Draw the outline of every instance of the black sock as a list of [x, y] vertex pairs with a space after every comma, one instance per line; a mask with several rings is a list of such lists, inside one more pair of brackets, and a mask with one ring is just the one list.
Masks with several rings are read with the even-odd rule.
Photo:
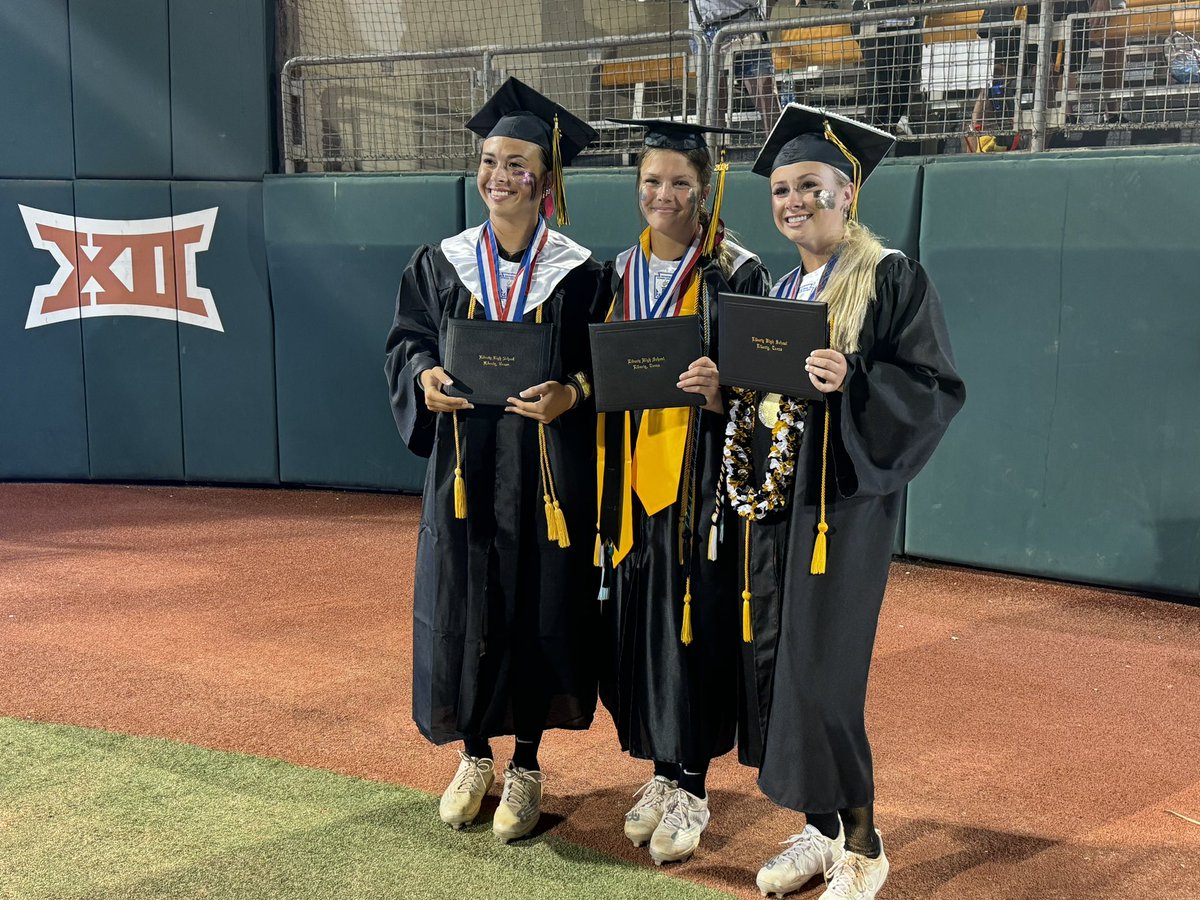
[[485, 738], [474, 736], [466, 736], [463, 741], [464, 747], [464, 752], [469, 756], [481, 759], [493, 759], [493, 753], [489, 741]]
[[542, 736], [542, 732], [537, 732], [533, 735], [521, 736], [516, 738], [515, 747], [511, 763], [516, 767], [534, 771], [540, 771], [540, 766], [538, 760], [538, 751]]
[[701, 764], [685, 764], [680, 767], [679, 783], [680, 787], [697, 797], [704, 799], [706, 795], [705, 784], [708, 767], [708, 761]]
[[840, 810], [840, 815], [845, 828], [845, 850], [873, 859], [878, 858], [882, 851], [882, 844], [876, 831], [873, 819], [873, 805]]
[[840, 828], [840, 820], [837, 813], [819, 813], [821, 814], [808, 813], [806, 816], [808, 824], [816, 828], [823, 836], [832, 840], [837, 838]]
[[676, 763], [654, 760], [654, 775], [665, 778], [670, 781], [678, 782], [680, 779], [680, 766]]

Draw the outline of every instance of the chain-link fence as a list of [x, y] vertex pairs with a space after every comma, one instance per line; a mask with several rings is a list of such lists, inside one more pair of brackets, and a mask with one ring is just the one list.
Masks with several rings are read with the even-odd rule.
[[870, 122], [897, 135], [900, 153], [958, 153], [1171, 140], [1196, 142], [1200, 125], [1200, 0], [1150, 4], [1147, 0], [1071, 0], [1023, 6], [1000, 0], [969, 0], [903, 5], [897, 0], [855, 0], [853, 9], [811, 6], [731, 0], [706, 5], [748, 9], [715, 22], [697, 19], [698, 0], [514, 0], [503, 6], [491, 0], [444, 4], [382, 0], [283, 0], [279, 17], [286, 163], [290, 170], [460, 170], [473, 167], [479, 143], [462, 125], [507, 75], [517, 75], [593, 124], [602, 134], [578, 164], [625, 162], [641, 134], [605, 121], [611, 117], [663, 117], [724, 124], [747, 132], [730, 141], [734, 158], [753, 154], [785, 103], [794, 99]]

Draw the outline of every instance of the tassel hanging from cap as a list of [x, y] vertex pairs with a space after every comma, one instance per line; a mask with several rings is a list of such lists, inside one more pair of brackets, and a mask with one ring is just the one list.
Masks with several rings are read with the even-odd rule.
[[824, 122], [824, 137], [835, 145], [851, 164], [853, 174], [852, 181], [854, 188], [854, 194], [851, 201], [850, 217], [853, 221], [858, 221], [858, 200], [862, 182], [861, 164], [857, 158], [837, 136], [834, 132], [827, 118]]
[[750, 588], [750, 551], [751, 545], [750, 538], [751, 518], [745, 518], [745, 528], [744, 551], [745, 556], [744, 575], [744, 588], [742, 594], [742, 638], [744, 643], [752, 643], [753, 637], [750, 600], [752, 596]]
[[570, 225], [566, 201], [562, 154], [560, 145], [561, 139], [561, 134], [558, 115], [556, 114], [554, 120], [552, 139], [552, 197], [558, 226]]
[[730, 166], [725, 160], [726, 151], [722, 147], [721, 154], [721, 161], [715, 168], [718, 176], [716, 189], [709, 223], [702, 247], [702, 254], [710, 257], [716, 247], [718, 234], [721, 227], [720, 216], [725, 186], [726, 176]]
[[819, 507], [819, 519], [810, 568], [810, 575], [822, 575], [826, 573], [827, 557], [827, 535], [829, 528], [826, 518], [826, 488], [830, 418], [829, 404], [827, 400], [825, 405]]
[[688, 646], [692, 643], [693, 637], [692, 629], [691, 606], [692, 599], [690, 585], [690, 577], [688, 577], [685, 583], [685, 587], [682, 628], [680, 638], [683, 645]]

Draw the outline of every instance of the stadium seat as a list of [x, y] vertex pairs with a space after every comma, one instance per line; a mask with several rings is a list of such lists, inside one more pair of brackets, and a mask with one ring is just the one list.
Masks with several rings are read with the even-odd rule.
[[857, 41], [853, 38], [848, 23], [824, 26], [804, 27], [784, 30], [779, 40], [786, 45], [773, 48], [773, 59], [777, 71], [792, 71], [812, 66], [833, 67], [858, 65], [861, 61], [861, 52]]

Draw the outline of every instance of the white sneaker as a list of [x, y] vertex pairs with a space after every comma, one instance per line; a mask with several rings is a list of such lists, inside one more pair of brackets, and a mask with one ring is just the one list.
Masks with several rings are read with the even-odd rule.
[[845, 850], [829, 871], [827, 889], [818, 900], [873, 900], [885, 881], [889, 870], [889, 863], [883, 850], [881, 841], [881, 851], [878, 858], [873, 859]]
[[645, 784], [635, 792], [634, 798], [641, 796], [625, 816], [624, 833], [636, 848], [647, 844], [663, 816], [669, 799], [678, 786], [678, 782], [656, 775], [653, 779]]
[[698, 846], [700, 838], [710, 819], [708, 799], [701, 799], [678, 786], [670, 795], [663, 816], [650, 837], [649, 851], [656, 864], [661, 866], [665, 862], [685, 861], [690, 858]]
[[539, 820], [544, 778], [542, 772], [515, 767], [510, 761], [504, 773], [504, 786], [501, 799], [493, 819], [493, 834], [505, 843], [528, 835], [536, 826]]
[[758, 872], [756, 882], [763, 896], [784, 897], [787, 893], [797, 890], [819, 875], [824, 876], [842, 855], [844, 847], [844, 831], [839, 824], [839, 835], [835, 838], [828, 838], [812, 825], [807, 825], [800, 834], [793, 835], [783, 842], [791, 846], [764, 864]]
[[494, 765], [492, 760], [470, 756], [459, 750], [460, 762], [455, 775], [443, 793], [439, 805], [439, 815], [442, 821], [458, 830], [473, 821], [479, 812], [483, 798], [494, 783]]

